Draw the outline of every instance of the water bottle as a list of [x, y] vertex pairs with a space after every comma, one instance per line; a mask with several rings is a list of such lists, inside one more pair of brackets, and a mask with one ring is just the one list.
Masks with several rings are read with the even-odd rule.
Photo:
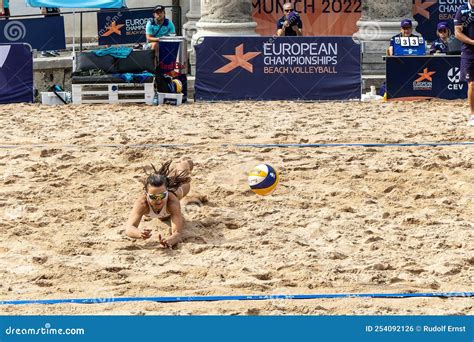
[[370, 94], [373, 96], [377, 95], [376, 87], [372, 85], [370, 88], [371, 89]]
[[158, 92], [155, 92], [155, 94], [153, 100], [153, 105], [155, 106], [159, 105], [159, 101]]

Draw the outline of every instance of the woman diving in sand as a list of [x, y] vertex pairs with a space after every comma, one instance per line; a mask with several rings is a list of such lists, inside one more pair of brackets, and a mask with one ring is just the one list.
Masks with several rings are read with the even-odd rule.
[[174, 170], [170, 169], [171, 161], [164, 163], [158, 171], [152, 164], [154, 172], [148, 176], [144, 182], [144, 193], [135, 202], [126, 224], [125, 231], [127, 236], [138, 239], [149, 239], [151, 236], [151, 230], [147, 229], [142, 230], [138, 228], [143, 216], [145, 216], [162, 220], [171, 219], [171, 236], [165, 239], [159, 234], [159, 241], [165, 248], [170, 248], [182, 240], [184, 221], [181, 211], [180, 200], [186, 196], [189, 192], [191, 179], [190, 174], [193, 168], [193, 163], [190, 159], [177, 164]]

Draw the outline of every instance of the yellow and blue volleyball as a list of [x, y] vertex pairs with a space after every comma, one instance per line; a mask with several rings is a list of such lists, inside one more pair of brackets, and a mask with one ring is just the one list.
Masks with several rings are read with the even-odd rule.
[[183, 89], [182, 83], [181, 81], [177, 79], [173, 79], [172, 82], [174, 85], [174, 87], [175, 93], [179, 93], [178, 94], [182, 92], [182, 87]]
[[271, 194], [276, 188], [278, 184], [279, 178], [278, 174], [274, 168], [267, 164], [258, 164], [249, 174], [248, 183], [252, 191], [259, 195], [266, 196]]

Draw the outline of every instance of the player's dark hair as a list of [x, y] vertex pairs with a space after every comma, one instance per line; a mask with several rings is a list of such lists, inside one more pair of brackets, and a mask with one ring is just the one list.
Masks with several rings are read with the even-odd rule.
[[190, 182], [191, 179], [187, 170], [182, 171], [179, 174], [170, 168], [171, 162], [172, 161], [168, 161], [163, 164], [158, 171], [153, 164], [151, 164], [152, 170], [153, 168], [153, 173], [149, 174], [143, 183], [145, 191], [148, 191], [148, 187], [151, 186], [159, 187], [163, 185], [171, 192], [175, 193], [178, 188], [182, 185]]

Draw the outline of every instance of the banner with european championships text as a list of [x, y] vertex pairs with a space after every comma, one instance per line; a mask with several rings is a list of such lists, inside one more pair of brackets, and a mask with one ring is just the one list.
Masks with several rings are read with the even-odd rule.
[[153, 20], [153, 16], [151, 10], [137, 10], [131, 11], [124, 9], [125, 10], [97, 12], [97, 17], [99, 45], [132, 44], [146, 42], [145, 28], [148, 21]]
[[43, 18], [25, 19], [18, 20], [14, 19], [6, 20], [0, 20], [0, 43], [27, 43], [34, 49], [41, 51], [58, 50], [65, 49], [66, 45], [65, 39], [64, 18], [61, 16], [51, 16]]
[[197, 53], [195, 95], [196, 100], [212, 101], [227, 100], [342, 100], [361, 99], [361, 71], [360, 62], [361, 54], [360, 45], [354, 42], [350, 37], [205, 37], [202, 43], [196, 46]]
[[16, 44], [6, 45], [0, 44], [0, 104], [16, 103], [29, 102], [33, 102], [33, 59], [32, 52], [28, 46], [24, 44]]
[[437, 40], [437, 24], [440, 22], [447, 22], [452, 34], [454, 34], [453, 20], [458, 8], [465, 3], [465, 0], [412, 0], [413, 2], [412, 13], [418, 24], [416, 31], [429, 41]]

